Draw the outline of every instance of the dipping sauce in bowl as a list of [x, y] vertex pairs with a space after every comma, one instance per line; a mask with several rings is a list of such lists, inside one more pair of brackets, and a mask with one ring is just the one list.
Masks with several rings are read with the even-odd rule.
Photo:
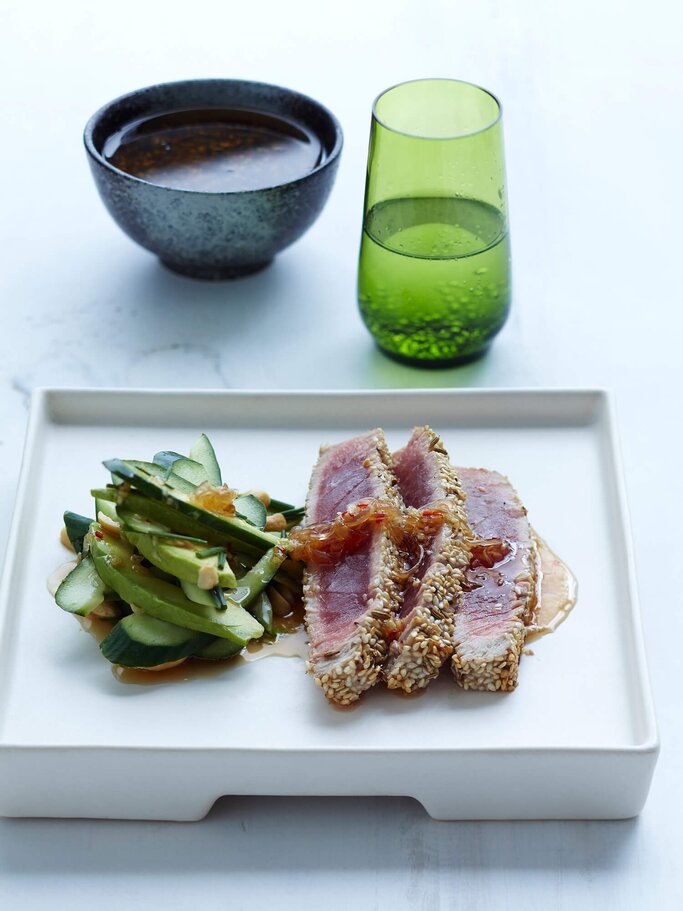
[[266, 267], [274, 257], [300, 238], [319, 216], [333, 185], [343, 144], [342, 129], [333, 114], [316, 100], [285, 87], [245, 80], [227, 79], [197, 79], [149, 86], [111, 100], [90, 118], [83, 134], [89, 163], [100, 197], [117, 224], [130, 238], [159, 257], [166, 267], [187, 276], [204, 279], [228, 279], [244, 276]]
[[320, 163], [324, 148], [317, 136], [303, 125], [273, 114], [243, 109], [209, 108], [175, 111], [140, 119], [128, 124], [107, 139], [103, 149], [104, 157], [115, 167], [129, 174], [163, 187], [208, 192], [232, 192], [262, 189], [291, 181], [309, 172]]

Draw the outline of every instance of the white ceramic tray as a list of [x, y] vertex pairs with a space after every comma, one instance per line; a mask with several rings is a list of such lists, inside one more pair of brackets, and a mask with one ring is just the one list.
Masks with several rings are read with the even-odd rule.
[[[0, 599], [0, 814], [12, 816], [69, 816], [190, 820], [201, 818], [220, 795], [399, 795], [416, 797], [433, 817], [442, 819], [613, 818], [638, 814], [645, 800], [659, 747], [643, 651], [632, 555], [612, 412], [607, 394], [593, 391], [409, 391], [308, 393], [45, 390], [34, 394], [22, 473]], [[579, 603], [560, 631], [533, 644], [534, 655], [523, 657], [519, 687], [513, 694], [464, 693], [444, 674], [422, 697], [406, 699], [376, 688], [353, 711], [339, 711], [328, 706], [299, 659], [275, 658], [231, 667], [218, 675], [165, 685], [137, 686], [118, 683], [90, 636], [54, 605], [45, 588], [45, 577], [65, 556], [57, 540], [63, 509], [91, 512], [89, 488], [108, 481], [100, 460], [116, 455], [144, 458], [161, 449], [186, 450], [200, 430], [212, 435], [228, 482], [239, 488], [265, 487], [286, 501], [302, 502], [318, 447], [381, 424], [394, 447], [404, 441], [413, 425], [427, 422], [441, 433], [455, 463], [496, 468], [509, 475], [528, 508], [532, 523], [573, 569], [579, 581]]]

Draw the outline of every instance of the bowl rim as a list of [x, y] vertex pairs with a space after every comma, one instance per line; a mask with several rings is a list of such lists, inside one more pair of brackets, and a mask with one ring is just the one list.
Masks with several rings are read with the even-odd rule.
[[[199, 196], [218, 197], [231, 197], [256, 194], [299, 184], [330, 166], [338, 159], [343, 147], [343, 130], [338, 119], [329, 108], [310, 96], [284, 86], [254, 80], [221, 78], [195, 78], [153, 84], [136, 89], [116, 97], [103, 105], [95, 111], [88, 120], [83, 131], [83, 142], [87, 153], [97, 164], [110, 172], [133, 182], [162, 191]], [[167, 187], [133, 175], [114, 166], [96, 147], [93, 137], [94, 131], [103, 117], [118, 105], [136, 96], [156, 90], [191, 85], [199, 86], [208, 84], [238, 84], [278, 90], [286, 95], [309, 103], [329, 119], [334, 131], [334, 143], [328, 155], [315, 167], [301, 176], [291, 180], [253, 189], [212, 191]]]

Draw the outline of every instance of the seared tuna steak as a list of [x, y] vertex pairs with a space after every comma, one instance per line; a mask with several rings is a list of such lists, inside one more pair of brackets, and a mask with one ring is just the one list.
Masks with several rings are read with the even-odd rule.
[[452, 667], [456, 681], [466, 689], [512, 691], [517, 683], [519, 661], [525, 637], [525, 627], [531, 621], [536, 602], [536, 552], [525, 510], [509, 480], [495, 471], [458, 468], [457, 473], [467, 495], [467, 510], [470, 524], [476, 537], [472, 550], [472, 561], [466, 575], [468, 580], [455, 617]]
[[312, 474], [307, 500], [303, 536], [319, 527], [323, 530], [315, 548], [309, 545], [303, 556], [307, 565], [304, 580], [305, 617], [310, 640], [309, 670], [330, 701], [345, 705], [353, 702], [378, 679], [386, 654], [385, 626], [399, 607], [398, 577], [400, 566], [398, 551], [379, 506], [369, 514], [378, 518], [354, 525], [354, 505], [383, 504], [392, 510], [399, 510], [401, 504], [390, 467], [390, 457], [382, 430], [375, 431], [323, 449]]
[[393, 468], [406, 509], [404, 526], [415, 531], [404, 536], [404, 560], [411, 569], [406, 575], [401, 611], [389, 627], [394, 629], [384, 676], [389, 687], [409, 692], [424, 687], [437, 675], [443, 663], [453, 652], [453, 618], [470, 558], [469, 544], [470, 532], [464, 505], [465, 495], [438, 436], [428, 427], [417, 427], [407, 445], [393, 455]]

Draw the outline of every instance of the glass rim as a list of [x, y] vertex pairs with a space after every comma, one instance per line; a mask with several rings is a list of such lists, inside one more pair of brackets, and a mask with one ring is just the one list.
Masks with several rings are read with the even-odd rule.
[[[448, 77], [425, 77], [404, 81], [391, 85], [382, 91], [375, 97], [372, 107], [372, 119], [384, 128], [393, 133], [416, 139], [439, 141], [448, 141], [467, 138], [480, 134], [494, 127], [502, 119], [502, 104], [497, 96], [493, 92], [475, 83], [464, 80], [455, 79]], [[471, 87], [489, 96], [495, 102], [497, 109], [496, 117], [484, 126], [477, 129], [446, 136], [436, 136], [410, 132], [393, 127], [379, 116], [377, 110], [377, 105], [384, 96], [398, 88], [413, 84], [428, 82], [447, 82]]]

